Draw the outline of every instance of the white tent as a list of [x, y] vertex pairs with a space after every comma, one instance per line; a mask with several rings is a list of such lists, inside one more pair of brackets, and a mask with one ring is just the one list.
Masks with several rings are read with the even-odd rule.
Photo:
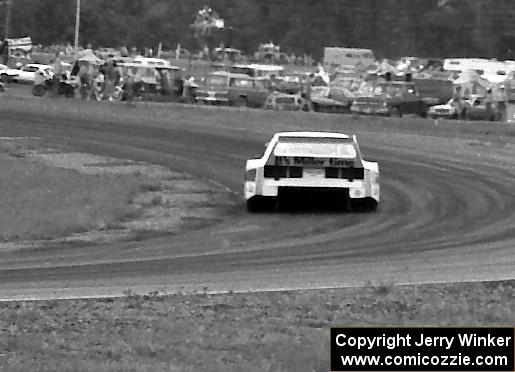
[[453, 81], [454, 85], [461, 86], [464, 91], [467, 90], [472, 94], [485, 94], [487, 89], [493, 86], [491, 82], [481, 77], [476, 71], [470, 70], [465, 70], [460, 74], [458, 78]]
[[85, 49], [85, 50], [78, 52], [78, 56], [77, 60], [80, 62], [86, 62], [94, 64], [102, 64], [103, 60], [98, 57], [93, 53], [91, 49]]

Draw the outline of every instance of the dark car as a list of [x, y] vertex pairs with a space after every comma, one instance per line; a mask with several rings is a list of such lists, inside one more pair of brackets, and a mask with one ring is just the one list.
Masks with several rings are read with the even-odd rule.
[[337, 113], [351, 113], [351, 105], [353, 101], [352, 97], [347, 97], [342, 91], [337, 88], [322, 87], [318, 88], [314, 88], [311, 95], [311, 106], [312, 110], [316, 112]]
[[442, 79], [428, 78], [426, 79], [413, 79], [413, 83], [416, 85], [418, 93], [424, 102], [429, 105], [438, 105], [443, 104], [449, 101], [452, 97], [454, 90], [454, 86], [452, 80]]
[[468, 120], [476, 120], [495, 121], [499, 121], [502, 117], [502, 113], [498, 106], [498, 104], [494, 102], [490, 105], [487, 105], [487, 101], [486, 97], [480, 96], [472, 96], [468, 102], [465, 112], [465, 118]]
[[231, 77], [228, 92], [228, 101], [229, 105], [248, 107], [263, 107], [270, 92], [267, 86], [267, 80], [238, 74], [239, 76]]
[[401, 117], [406, 114], [413, 114], [425, 116], [427, 111], [427, 105], [420, 95], [415, 84], [411, 82], [391, 81], [387, 81], [376, 84], [373, 94], [355, 98], [350, 111], [355, 114], [361, 114], [395, 116]]
[[208, 75], [202, 80], [197, 89], [195, 99], [198, 104], [220, 104], [224, 105], [228, 104], [228, 93], [230, 74], [222, 71], [216, 71]]

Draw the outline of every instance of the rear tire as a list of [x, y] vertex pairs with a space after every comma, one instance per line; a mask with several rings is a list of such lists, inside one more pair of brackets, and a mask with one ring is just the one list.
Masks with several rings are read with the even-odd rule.
[[37, 84], [39, 85], [35, 85], [32, 89], [32, 94], [35, 96], [39, 97], [43, 96], [46, 92], [46, 90], [47, 90], [45, 86], [41, 84]]
[[401, 118], [403, 115], [401, 110], [400, 107], [392, 107], [390, 111], [390, 116], [393, 117], [397, 117]]
[[375, 199], [368, 197], [370, 198], [366, 198], [354, 199], [351, 202], [352, 206], [352, 210], [353, 212], [364, 213], [371, 213], [376, 212], [376, 211], [378, 207], [378, 203]]
[[5, 73], [0, 75], [0, 81], [4, 83], [12, 83], [13, 81], [12, 77], [11, 77]]
[[250, 213], [254, 213], [259, 212], [263, 210], [263, 202], [260, 197], [255, 196], [251, 198], [246, 201], [246, 207], [248, 212]]
[[278, 211], [280, 206], [279, 201], [279, 195], [276, 197], [271, 197], [255, 196], [248, 200], [246, 202], [247, 211], [251, 213], [257, 213], [274, 211]]
[[74, 91], [73, 87], [69, 86], [67, 87], [66, 88], [65, 93], [65, 97], [68, 98], [74, 98], [75, 96], [75, 89]]
[[238, 98], [236, 103], [238, 107], [248, 107], [248, 101], [246, 97], [242, 96]]

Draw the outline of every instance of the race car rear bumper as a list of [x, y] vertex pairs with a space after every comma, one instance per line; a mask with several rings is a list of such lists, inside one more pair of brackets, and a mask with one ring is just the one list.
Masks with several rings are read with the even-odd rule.
[[292, 191], [293, 190], [307, 190], [311, 189], [320, 191], [327, 190], [335, 190], [339, 189], [346, 190], [349, 198], [353, 199], [372, 198], [379, 202], [380, 196], [380, 188], [378, 183], [361, 180], [350, 181], [346, 180], [340, 180], [330, 179], [306, 181], [301, 179], [296, 180], [265, 180], [261, 182], [257, 182], [249, 181], [245, 182], [244, 191], [245, 199], [247, 200], [255, 196], [277, 197], [282, 190]]

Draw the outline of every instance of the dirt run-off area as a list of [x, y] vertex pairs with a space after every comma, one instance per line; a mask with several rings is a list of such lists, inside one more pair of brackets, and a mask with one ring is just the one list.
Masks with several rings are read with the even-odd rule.
[[[113, 158], [77, 152], [63, 146], [49, 145], [39, 138], [30, 137], [0, 137], [0, 162], [3, 166], [3, 197], [0, 201], [4, 212], [12, 209], [11, 218], [5, 215], [4, 223], [0, 223], [0, 250], [4, 251], [24, 248], [33, 248], [51, 244], [102, 243], [126, 240], [137, 240], [149, 237], [176, 234], [182, 231], [201, 228], [221, 221], [225, 210], [230, 204], [230, 194], [221, 186], [198, 180], [189, 175], [151, 164], [124, 159]], [[65, 202], [67, 195], [59, 195], [58, 192], [73, 194], [71, 202]], [[73, 222], [75, 216], [87, 210], [84, 217]], [[105, 199], [95, 201], [97, 195]], [[113, 213], [110, 209], [117, 209], [120, 213]], [[96, 207], [99, 211], [90, 211]], [[83, 226], [78, 225], [83, 220]]]

